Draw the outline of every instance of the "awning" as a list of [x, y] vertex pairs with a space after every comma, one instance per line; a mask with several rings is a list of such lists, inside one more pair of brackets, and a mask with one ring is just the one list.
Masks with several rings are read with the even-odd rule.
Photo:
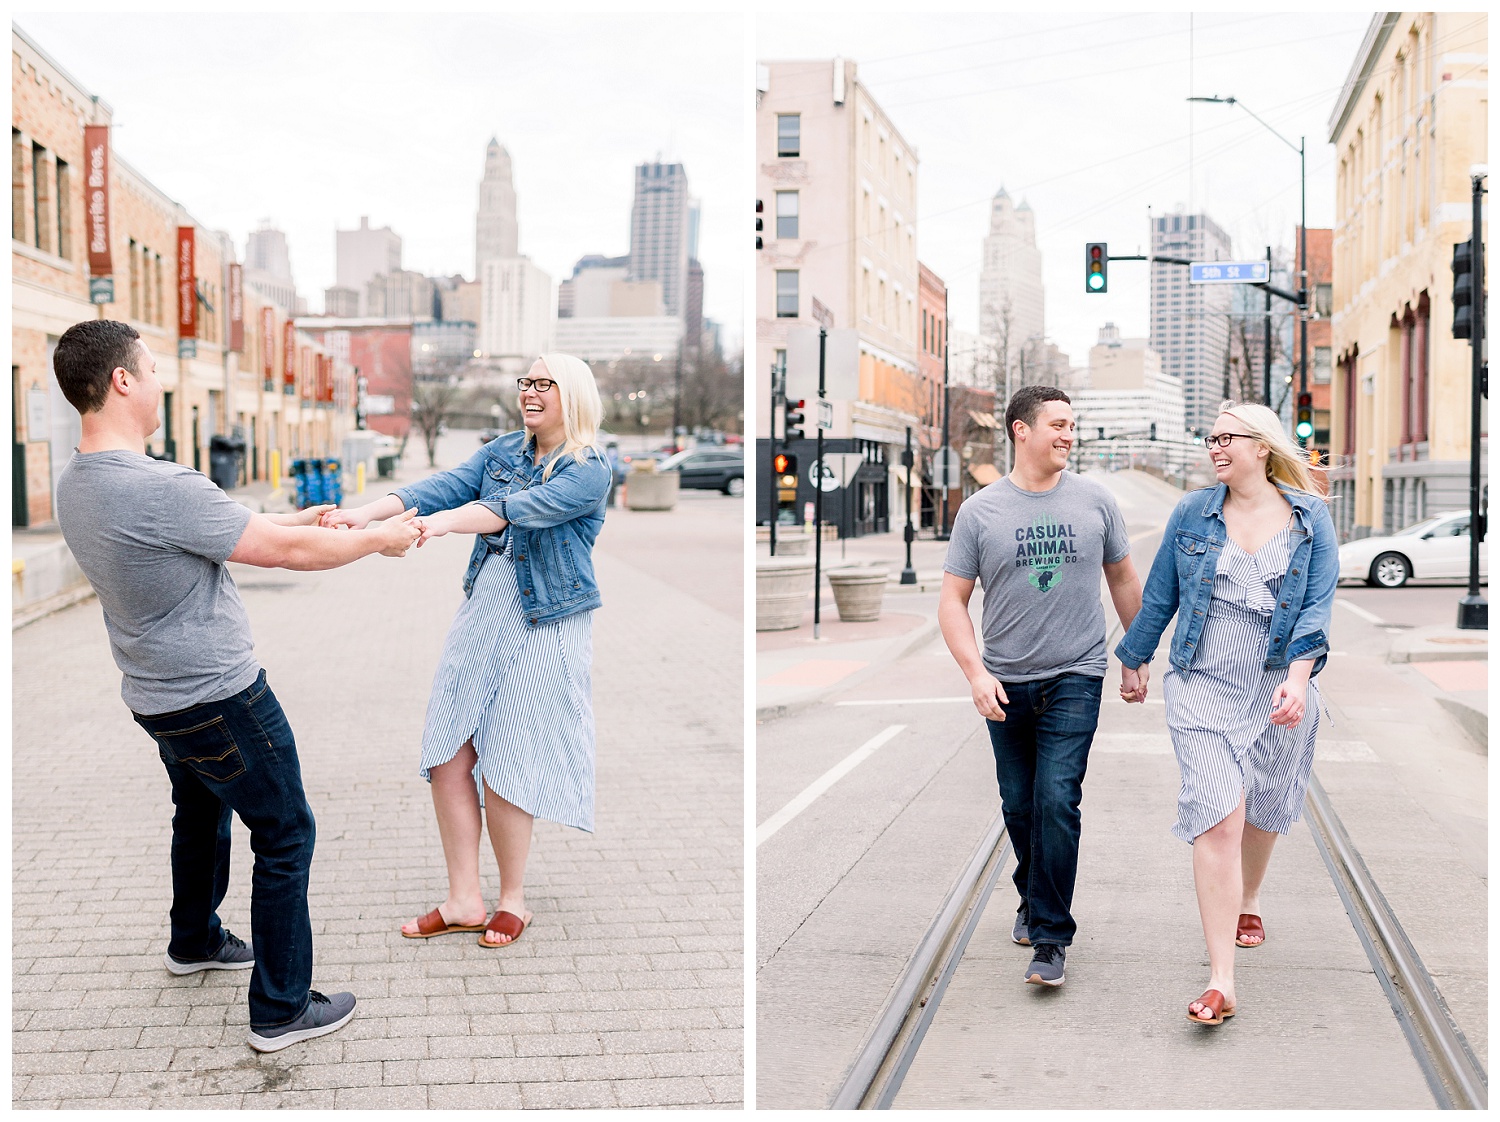
[[995, 419], [992, 414], [969, 410], [968, 412], [973, 421], [979, 426], [990, 429], [995, 429], [998, 427]]
[[969, 473], [980, 486], [986, 486], [998, 480], [1002, 475], [992, 463], [969, 463], [968, 468]]

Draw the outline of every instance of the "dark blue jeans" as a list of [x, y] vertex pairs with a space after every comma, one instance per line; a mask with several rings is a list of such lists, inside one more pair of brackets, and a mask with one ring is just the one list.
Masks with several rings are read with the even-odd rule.
[[201, 959], [217, 953], [225, 938], [217, 912], [227, 890], [230, 870], [230, 815], [236, 813], [248, 828], [255, 859], [252, 879], [251, 916], [255, 962], [249, 986], [250, 1024], [255, 1029], [278, 1026], [298, 1017], [307, 1005], [313, 957], [307, 894], [315, 836], [314, 818], [304, 795], [293, 733], [262, 671], [254, 685], [226, 699], [175, 712], [134, 718], [156, 741], [171, 782], [174, 810], [171, 855], [173, 889], [169, 953], [180, 959]]
[[1027, 907], [1030, 942], [1070, 946], [1077, 927], [1070, 910], [1076, 877], [1081, 820], [1081, 790], [1101, 702], [1103, 679], [1067, 673], [1054, 678], [1020, 683], [1001, 683], [1010, 702], [1004, 706], [1005, 722], [988, 721], [1004, 818], [1018, 861], [1013, 881]]

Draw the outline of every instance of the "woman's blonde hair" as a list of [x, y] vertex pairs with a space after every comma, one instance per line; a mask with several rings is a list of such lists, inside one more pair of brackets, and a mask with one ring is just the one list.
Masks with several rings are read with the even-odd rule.
[[543, 480], [548, 479], [562, 456], [568, 452], [580, 463], [586, 460], [590, 450], [603, 457], [597, 446], [598, 429], [602, 419], [602, 404], [594, 377], [588, 365], [577, 357], [559, 353], [538, 356], [557, 386], [564, 424], [564, 442], [550, 458], [543, 472]]
[[1220, 413], [1234, 417], [1247, 433], [1268, 450], [1266, 474], [1272, 481], [1297, 490], [1323, 497], [1312, 477], [1313, 470], [1324, 470], [1311, 465], [1306, 451], [1297, 445], [1287, 434], [1279, 416], [1264, 404], [1227, 401], [1221, 405]]

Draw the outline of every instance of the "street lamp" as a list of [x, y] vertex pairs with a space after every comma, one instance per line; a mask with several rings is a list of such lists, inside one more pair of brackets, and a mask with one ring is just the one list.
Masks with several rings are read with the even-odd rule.
[[[1300, 265], [1298, 295], [1298, 313], [1301, 328], [1299, 394], [1308, 393], [1308, 284], [1305, 137], [1299, 137], [1299, 144], [1295, 145], [1233, 96], [1223, 97], [1189, 97], [1188, 102], [1199, 102], [1237, 105], [1280, 140], [1299, 154], [1301, 173]], [[1299, 437], [1299, 441], [1305, 448], [1306, 440]]]

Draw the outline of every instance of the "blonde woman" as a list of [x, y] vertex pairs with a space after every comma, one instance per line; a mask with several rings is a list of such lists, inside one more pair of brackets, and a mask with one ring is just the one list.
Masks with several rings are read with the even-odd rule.
[[[491, 948], [513, 944], [533, 918], [525, 908], [524, 877], [535, 815], [591, 832], [594, 797], [594, 727], [590, 693], [591, 613], [601, 603], [591, 561], [592, 546], [603, 523], [611, 472], [596, 441], [602, 410], [595, 381], [587, 365], [571, 355], [546, 354], [518, 382], [524, 429], [491, 440], [464, 465], [413, 484], [364, 507], [325, 515], [326, 524], [356, 527], [415, 506], [422, 529], [417, 545], [452, 532], [477, 534], [463, 583], [466, 598], [452, 623], [434, 680], [423, 733], [421, 775], [429, 780], [450, 883], [446, 900], [426, 915], [402, 927], [402, 935], [418, 939], [455, 932], [480, 932], [479, 945]], [[482, 814], [500, 872], [499, 902], [489, 921], [477, 864]]]
[[1209, 988], [1187, 1008], [1189, 1021], [1216, 1025], [1235, 1013], [1234, 948], [1259, 946], [1265, 939], [1259, 895], [1276, 838], [1298, 821], [1312, 767], [1318, 712], [1316, 676], [1328, 658], [1327, 633], [1338, 574], [1337, 543], [1333, 522], [1313, 482], [1304, 452], [1288, 438], [1277, 415], [1263, 405], [1226, 403], [1206, 440], [1219, 484], [1184, 496], [1170, 518], [1144, 590], [1143, 606], [1115, 651], [1123, 666], [1121, 696], [1127, 701], [1145, 701], [1145, 668], [1173, 614], [1178, 618], [1163, 684], [1170, 733], [1182, 776], [1174, 834], [1193, 845], [1194, 878], [1210, 965]]

